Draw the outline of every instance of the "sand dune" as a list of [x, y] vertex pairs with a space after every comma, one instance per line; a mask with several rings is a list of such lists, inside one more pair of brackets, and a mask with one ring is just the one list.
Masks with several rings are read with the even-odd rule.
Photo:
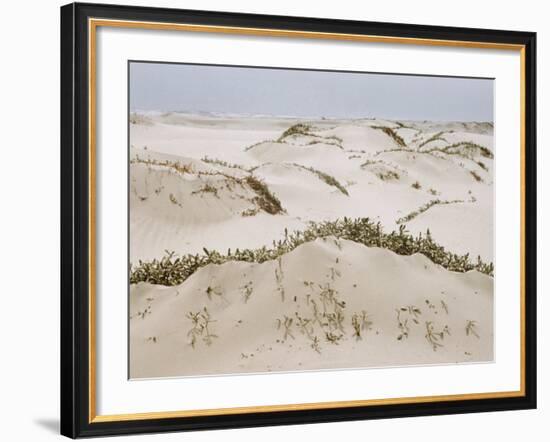
[[[349, 241], [329, 237], [304, 244], [280, 259], [259, 264], [236, 262], [202, 268], [181, 285], [169, 287], [140, 283], [132, 287], [130, 299], [130, 333], [131, 377], [150, 377], [245, 372], [466, 362], [492, 360], [492, 278], [474, 271], [464, 274], [450, 272], [434, 264], [422, 255], [403, 257], [386, 250], [368, 247]], [[199, 330], [208, 314], [208, 330]], [[193, 315], [198, 315], [194, 332]], [[359, 332], [356, 336], [354, 320]]]
[[[180, 255], [219, 251], [267, 248], [290, 232], [305, 230], [310, 223], [346, 218], [367, 218], [380, 223], [386, 233], [403, 228], [414, 235], [430, 233], [434, 241], [453, 253], [493, 261], [493, 149], [492, 124], [486, 123], [388, 121], [379, 119], [332, 120], [299, 120], [286, 118], [170, 113], [132, 114], [130, 129], [130, 259], [133, 264], [162, 258], [168, 249]], [[131, 377], [147, 377], [282, 370], [492, 361], [492, 277], [477, 272], [455, 273], [436, 265], [422, 255], [406, 256], [348, 241], [326, 238], [306, 243], [278, 259], [261, 263], [230, 262], [202, 267], [180, 285], [168, 287], [141, 282], [130, 286]], [[320, 302], [327, 284], [339, 293], [327, 314], [343, 314], [341, 326], [313, 323], [313, 304]], [[211, 345], [206, 345], [204, 327], [208, 314], [211, 320]], [[354, 337], [354, 322], [364, 326], [360, 341]], [[193, 333], [191, 313], [201, 334]], [[345, 307], [335, 307], [335, 302], [345, 302]]]

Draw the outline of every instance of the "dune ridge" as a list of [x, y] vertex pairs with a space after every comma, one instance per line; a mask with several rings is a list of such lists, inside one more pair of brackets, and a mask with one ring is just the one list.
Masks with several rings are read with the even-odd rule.
[[236, 261], [203, 267], [181, 285], [161, 287], [145, 283], [133, 284], [130, 312], [131, 378], [339, 368], [488, 361], [492, 360], [492, 278], [479, 272], [453, 273], [435, 265], [422, 255], [400, 256], [386, 250], [328, 237], [304, 244], [280, 258], [259, 264]]

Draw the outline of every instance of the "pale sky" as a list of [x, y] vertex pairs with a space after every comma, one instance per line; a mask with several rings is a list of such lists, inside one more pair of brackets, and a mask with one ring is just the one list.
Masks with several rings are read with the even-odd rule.
[[303, 117], [353, 118], [372, 117], [406, 120], [477, 121], [493, 121], [494, 83], [492, 79], [399, 75], [280, 69], [135, 62], [130, 62], [130, 110], [156, 111], [208, 112], [242, 114], [260, 114]]

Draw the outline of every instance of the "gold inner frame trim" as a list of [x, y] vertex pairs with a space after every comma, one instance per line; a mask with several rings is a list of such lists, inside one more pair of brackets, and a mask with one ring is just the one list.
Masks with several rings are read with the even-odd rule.
[[[90, 18], [88, 22], [89, 50], [88, 60], [89, 66], [88, 90], [89, 96], [89, 231], [89, 366], [89, 423], [93, 423], [206, 416], [305, 410], [319, 410], [331, 408], [363, 407], [368, 406], [425, 403], [432, 402], [509, 398], [525, 396], [525, 209], [525, 69], [525, 46], [520, 44], [413, 38], [339, 33], [329, 33], [273, 29], [188, 24], [132, 21]], [[258, 406], [135, 413], [124, 414], [96, 415], [96, 286], [95, 282], [96, 268], [96, 94], [96, 31], [99, 26], [106, 27], [195, 32], [208, 33], [333, 40], [378, 43], [490, 49], [518, 51], [520, 55], [520, 180], [520, 208], [521, 212], [520, 243], [520, 389], [516, 391], [508, 391], [394, 398]]]

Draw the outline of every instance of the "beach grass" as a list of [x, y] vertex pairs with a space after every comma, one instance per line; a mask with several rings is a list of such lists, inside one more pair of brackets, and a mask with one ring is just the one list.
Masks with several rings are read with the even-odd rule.
[[271, 260], [275, 260], [305, 243], [330, 236], [359, 243], [369, 247], [378, 247], [390, 250], [400, 255], [422, 254], [435, 263], [450, 271], [463, 272], [474, 270], [492, 276], [494, 269], [493, 263], [486, 263], [479, 257], [474, 262], [468, 254], [460, 255], [450, 252], [433, 240], [429, 231], [422, 235], [415, 236], [406, 231], [406, 227], [402, 224], [397, 232], [384, 233], [380, 223], [375, 223], [368, 218], [345, 218], [334, 221], [310, 222], [308, 229], [291, 233], [286, 232], [283, 240], [273, 241], [272, 247], [263, 247], [255, 249], [238, 249], [233, 252], [230, 248], [225, 254], [205, 249], [203, 254], [190, 254], [179, 256], [172, 251], [167, 251], [164, 257], [147, 261], [140, 261], [135, 265], [130, 265], [130, 284], [142, 282], [171, 286], [181, 284], [199, 269], [209, 264], [221, 264], [232, 261], [242, 261], [252, 263], [261, 263]]

